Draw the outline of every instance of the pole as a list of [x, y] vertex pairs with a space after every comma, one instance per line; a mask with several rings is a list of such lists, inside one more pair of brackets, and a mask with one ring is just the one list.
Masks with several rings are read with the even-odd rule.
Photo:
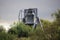
[[22, 18], [22, 10], [19, 10], [18, 21], [21, 22]]

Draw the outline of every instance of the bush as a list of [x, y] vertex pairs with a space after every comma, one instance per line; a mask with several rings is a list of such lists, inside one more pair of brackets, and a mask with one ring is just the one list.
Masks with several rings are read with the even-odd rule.
[[16, 24], [10, 29], [9, 29], [8, 33], [16, 35], [19, 37], [28, 37], [28, 33], [30, 32], [31, 28], [31, 27], [22, 23], [18, 23]]
[[5, 32], [0, 32], [0, 40], [14, 40], [15, 38], [15, 36], [10, 34], [8, 34]]

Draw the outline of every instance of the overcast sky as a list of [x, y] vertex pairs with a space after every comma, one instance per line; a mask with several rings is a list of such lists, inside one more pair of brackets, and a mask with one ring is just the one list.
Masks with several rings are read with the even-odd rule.
[[18, 20], [18, 16], [19, 10], [29, 8], [38, 8], [38, 16], [41, 18], [52, 20], [51, 15], [51, 14], [57, 10], [58, 9], [60, 9], [60, 0], [0, 0], [0, 23], [4, 22], [2, 23], [7, 22], [9, 23], [10, 21], [10, 23], [14, 21], [17, 21]]

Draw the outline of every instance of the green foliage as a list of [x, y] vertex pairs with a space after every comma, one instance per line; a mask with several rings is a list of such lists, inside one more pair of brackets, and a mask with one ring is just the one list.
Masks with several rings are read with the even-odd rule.
[[14, 36], [6, 33], [0, 33], [0, 40], [14, 40]]
[[30, 37], [29, 35], [30, 39], [31, 40], [46, 40], [44, 32], [42, 31], [40, 27], [37, 27], [36, 30], [35, 30], [31, 32], [30, 33]]
[[10, 29], [9, 29], [8, 33], [16, 35], [19, 37], [27, 37], [29, 32], [30, 32], [31, 28], [30, 26], [29, 28], [29, 26], [22, 23], [17, 23]]
[[56, 12], [51, 15], [55, 18], [53, 25], [54, 23], [56, 26], [60, 26], [60, 10], [57, 10]]
[[60, 19], [60, 10], [58, 10], [53, 14], [51, 15], [55, 16], [55, 18], [58, 22]]
[[3, 27], [4, 26], [0, 26], [0, 40], [14, 40], [15, 36], [13, 35], [8, 34]]
[[[57, 38], [57, 40], [60, 40], [60, 10], [57, 11], [54, 14], [52, 14], [55, 19], [55, 20], [53, 21], [53, 23], [52, 23], [55, 29], [57, 29], [55, 30], [56, 32], [55, 34], [57, 34], [55, 36], [57, 36], [56, 38]], [[56, 30], [57, 30], [57, 31]]]
[[41, 19], [42, 24], [44, 29], [48, 27], [50, 27], [50, 26], [52, 23], [50, 21]]

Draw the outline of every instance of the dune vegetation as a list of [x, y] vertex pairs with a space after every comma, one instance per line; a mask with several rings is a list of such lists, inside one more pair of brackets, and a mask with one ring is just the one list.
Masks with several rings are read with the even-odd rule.
[[25, 24], [21, 22], [22, 23], [16, 22], [18, 23], [13, 23], [11, 26], [11, 27], [8, 31], [7, 33], [4, 28], [1, 26], [0, 27], [0, 40], [60, 40], [60, 10], [59, 10], [56, 12], [52, 13], [52, 17], [54, 18], [54, 21], [50, 22], [49, 20], [45, 20], [41, 19], [41, 20], [43, 27], [43, 31], [38, 23], [38, 25], [37, 25], [36, 29], [33, 29], [32, 26], [25, 25]]

